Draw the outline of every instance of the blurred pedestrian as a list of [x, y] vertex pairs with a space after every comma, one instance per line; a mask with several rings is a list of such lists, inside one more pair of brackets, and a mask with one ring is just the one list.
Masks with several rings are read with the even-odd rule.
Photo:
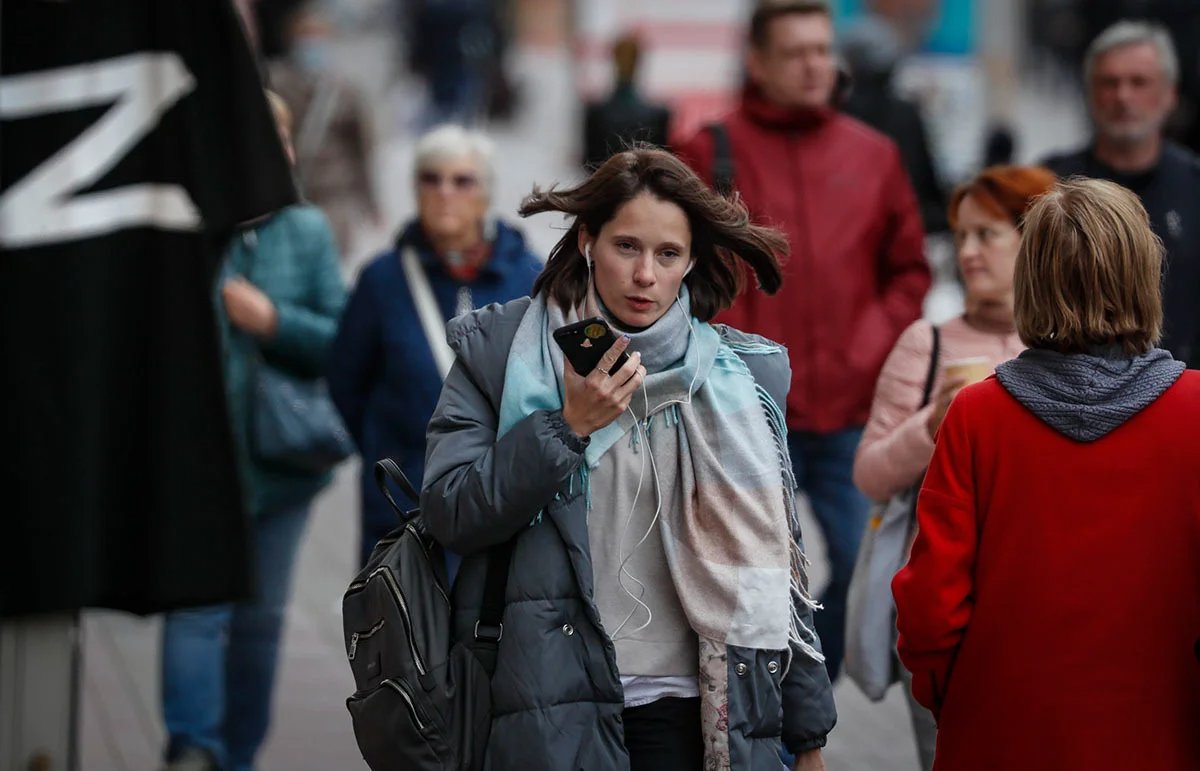
[[331, 65], [333, 26], [311, 3], [306, 3], [290, 14], [285, 30], [286, 51], [283, 57], [271, 60], [269, 70], [272, 87], [294, 111], [296, 128], [294, 134], [297, 176], [304, 196], [323, 210], [333, 227], [342, 259], [353, 258], [354, 236], [365, 224], [380, 225], [380, 215], [371, 179], [370, 166], [373, 146], [370, 116], [359, 91], [335, 72]]
[[787, 405], [790, 451], [798, 484], [807, 495], [826, 540], [832, 573], [816, 619], [831, 677], [839, 673], [844, 645], [845, 597], [871, 502], [852, 484], [852, 466], [879, 370], [900, 333], [921, 315], [922, 302], [931, 281], [924, 253], [920, 212], [895, 142], [831, 106], [837, 78], [832, 17], [827, 4], [818, 0], [777, 0], [761, 3], [752, 15], [747, 60], [748, 81], [740, 108], [719, 124], [699, 132], [680, 152], [709, 181], [723, 187], [722, 177], [740, 193], [755, 220], [773, 223], [787, 234], [792, 251], [783, 271], [790, 279], [774, 297], [757, 291], [743, 294], [719, 320], [783, 343], [789, 350], [793, 377]]
[[[789, 384], [786, 350], [769, 340], [707, 323], [743, 287], [743, 272], [752, 272], [766, 292], [776, 291], [782, 279], [776, 256], [787, 246], [780, 232], [752, 224], [744, 206], [719, 197], [674, 155], [652, 148], [617, 153], [578, 186], [535, 191], [521, 204], [522, 215], [552, 212], [570, 219], [530, 297], [481, 310], [451, 323], [450, 336], [458, 356], [429, 429], [428, 469], [421, 504], [429, 532], [444, 545], [467, 554], [455, 591], [458, 635], [472, 640], [492, 544], [513, 544], [502, 635], [492, 687], [494, 708], [486, 766], [497, 769], [782, 771], [777, 754], [781, 740], [798, 754], [795, 771], [823, 771], [822, 748], [836, 719], [832, 691], [812, 628], [781, 406]], [[588, 343], [609, 326], [620, 336], [591, 369], [577, 373], [551, 335], [566, 325], [600, 317], [577, 339]]]
[[996, 376], [961, 390], [945, 415], [917, 507], [919, 529], [908, 564], [892, 582], [898, 609], [899, 654], [912, 675], [913, 696], [938, 717], [936, 771], [1063, 771], [1105, 768], [1192, 769], [1200, 767], [1200, 650], [1200, 454], [1194, 449], [1200, 421], [1200, 375], [1155, 346], [1162, 328], [1160, 284], [1162, 245], [1153, 233], [1145, 210], [1129, 191], [1107, 181], [1072, 179], [1036, 201], [1026, 216], [1014, 281], [1017, 332], [1030, 349], [997, 367]]
[[1169, 32], [1162, 26], [1146, 22], [1122, 21], [1111, 26], [1094, 40], [1086, 53], [1084, 75], [1094, 129], [1092, 143], [1082, 150], [1049, 158], [1044, 164], [1060, 176], [1082, 175], [1115, 181], [1137, 193], [1148, 210], [1155, 233], [1162, 239], [1166, 250], [1164, 269], [1164, 325], [1162, 345], [1185, 363], [1200, 361], [1200, 195], [1200, 157], [1163, 136], [1164, 125], [1177, 104], [1179, 63]]
[[256, 47], [267, 60], [285, 54], [287, 49], [287, 29], [291, 15], [300, 7], [314, 0], [250, 0], [253, 10]]
[[[320, 378], [346, 295], [332, 233], [323, 213], [310, 205], [296, 205], [243, 225], [228, 247], [218, 294], [228, 406], [235, 440], [240, 449], [241, 475], [254, 524], [257, 572], [255, 596], [239, 603], [173, 611], [165, 616], [162, 646], [162, 709], [169, 740], [168, 769], [250, 771], [269, 727], [273, 687], [293, 564], [314, 496], [331, 481], [332, 472], [292, 468], [256, 456], [253, 424], [257, 371], [265, 365], [300, 378]], [[290, 140], [291, 117], [281, 97], [268, 95], [289, 160], [294, 158]]]
[[[934, 452], [934, 437], [954, 396], [973, 378], [979, 378], [1024, 349], [1015, 327], [1013, 273], [1020, 242], [1021, 219], [1032, 202], [1053, 186], [1056, 177], [1044, 168], [1019, 167], [989, 167], [953, 192], [948, 217], [955, 238], [958, 260], [966, 290], [966, 309], [963, 315], [935, 327], [924, 319], [913, 323], [900, 337], [880, 372], [870, 416], [854, 462], [854, 483], [873, 501], [883, 502], [919, 483]], [[909, 700], [922, 768], [932, 768], [936, 727], [928, 710]], [[928, 386], [930, 403], [921, 404]]]
[[876, 16], [869, 15], [851, 25], [840, 37], [839, 47], [852, 75], [852, 87], [842, 105], [845, 112], [887, 135], [896, 142], [916, 194], [926, 234], [939, 233], [948, 230], [946, 200], [931, 153], [927, 134], [919, 105], [898, 95], [895, 90], [894, 76], [903, 53], [899, 37], [890, 24]]
[[[489, 112], [495, 98], [513, 99], [501, 53], [506, 48], [505, 29], [501, 16], [504, 4], [488, 0], [412, 0], [403, 7], [404, 27], [409, 33], [409, 68], [427, 84], [429, 101], [420, 124], [426, 128], [446, 123], [475, 125]], [[511, 110], [511, 103], [499, 111]]]
[[445, 357], [445, 322], [469, 310], [526, 295], [542, 266], [518, 230], [488, 214], [494, 184], [493, 145], [484, 134], [457, 126], [442, 126], [428, 133], [417, 142], [414, 177], [418, 206], [417, 218], [405, 225], [394, 247], [375, 258], [363, 271], [349, 301], [331, 352], [329, 373], [331, 393], [364, 459], [361, 483], [361, 558], [364, 564], [377, 540], [396, 526], [394, 512], [378, 492], [371, 475], [373, 461], [391, 456], [419, 490], [423, 475], [426, 427], [435, 408], [449, 362]]
[[641, 57], [641, 45], [637, 36], [631, 33], [620, 36], [615, 42], [612, 51], [615, 79], [614, 90], [606, 100], [587, 105], [584, 118], [584, 166], [590, 170], [596, 168], [612, 154], [631, 147], [635, 141], [662, 147], [666, 147], [671, 114], [667, 108], [646, 101], [639, 92], [636, 81]]

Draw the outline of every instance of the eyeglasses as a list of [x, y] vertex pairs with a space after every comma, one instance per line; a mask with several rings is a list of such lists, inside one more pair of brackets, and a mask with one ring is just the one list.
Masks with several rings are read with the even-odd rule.
[[456, 192], [465, 192], [476, 188], [480, 182], [475, 175], [463, 173], [445, 176], [433, 171], [421, 171], [418, 175], [418, 181], [421, 187], [433, 189], [438, 189], [448, 182]]

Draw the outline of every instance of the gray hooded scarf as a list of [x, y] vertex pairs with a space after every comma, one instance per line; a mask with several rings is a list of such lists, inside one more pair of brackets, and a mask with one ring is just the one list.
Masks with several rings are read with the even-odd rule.
[[1028, 349], [1016, 358], [997, 366], [996, 373], [1001, 385], [1016, 399], [1042, 421], [1063, 435], [1080, 442], [1090, 442], [1106, 436], [1152, 403], [1176, 382], [1185, 369], [1185, 364], [1172, 358], [1170, 353], [1162, 349], [1155, 349], [1133, 357], [1114, 347], [1089, 353], [1065, 354], [1043, 349]]

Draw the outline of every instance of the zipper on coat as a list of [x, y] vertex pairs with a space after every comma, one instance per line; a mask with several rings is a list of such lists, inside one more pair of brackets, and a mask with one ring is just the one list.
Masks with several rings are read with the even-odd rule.
[[385, 623], [385, 619], [380, 619], [377, 623], [368, 630], [364, 632], [356, 632], [351, 635], [350, 646], [348, 656], [348, 661], [354, 661], [356, 654], [359, 641], [371, 637], [381, 630]]
[[425, 734], [427, 726], [421, 718], [418, 712], [413, 695], [408, 692], [401, 682], [391, 679], [386, 679], [380, 684], [397, 692], [405, 702], [412, 716], [414, 722], [420, 732]]

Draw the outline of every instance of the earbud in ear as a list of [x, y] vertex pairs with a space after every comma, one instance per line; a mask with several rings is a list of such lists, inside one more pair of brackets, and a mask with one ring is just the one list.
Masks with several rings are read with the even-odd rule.
[[687, 267], [684, 272], [683, 276], [685, 277], [692, 271], [695, 266], [696, 262], [694, 258], [689, 261], [689, 262]]
[[585, 260], [590, 267], [592, 261], [590, 253], [591, 248], [590, 244], [586, 244], [584, 248], [584, 252]]

